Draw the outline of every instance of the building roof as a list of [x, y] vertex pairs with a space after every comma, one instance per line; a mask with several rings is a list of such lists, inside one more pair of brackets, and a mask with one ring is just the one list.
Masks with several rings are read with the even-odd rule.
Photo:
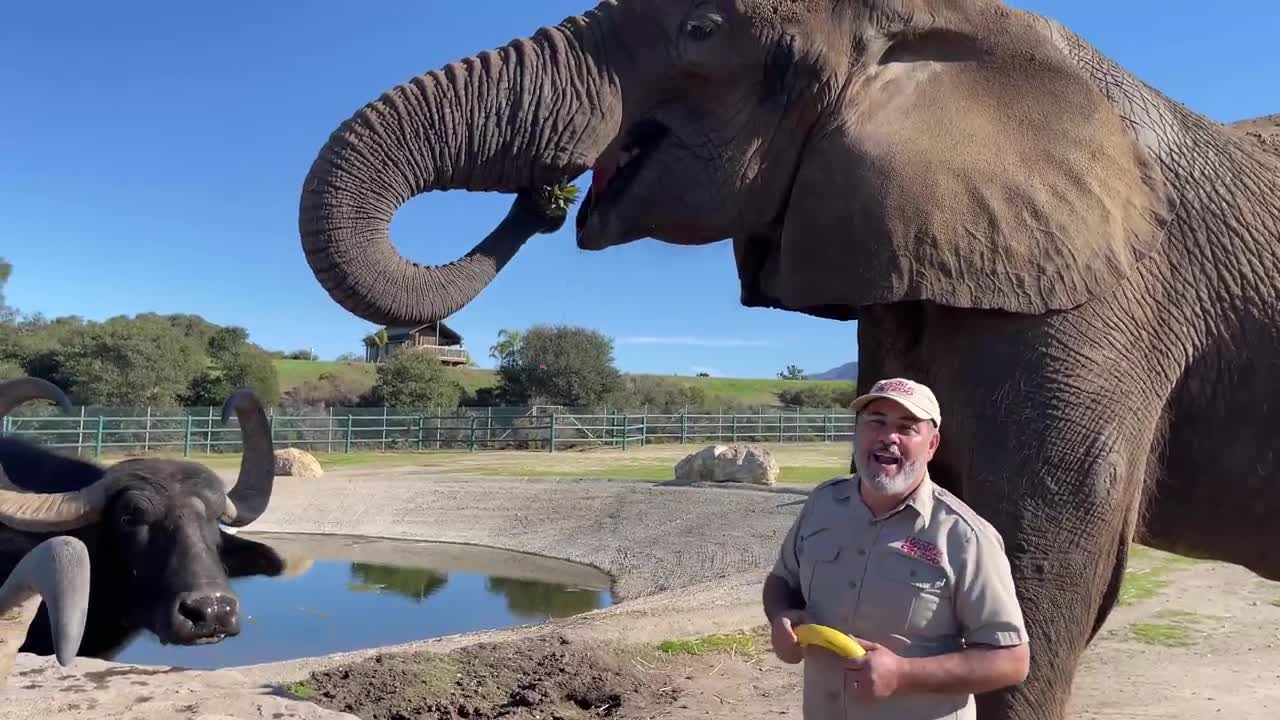
[[[413, 326], [385, 326], [389, 342], [395, 342], [407, 340], [411, 335], [424, 335], [435, 336], [437, 323], [427, 323]], [[439, 338], [443, 341], [459, 345], [462, 341], [461, 335], [441, 321], [439, 327]]]

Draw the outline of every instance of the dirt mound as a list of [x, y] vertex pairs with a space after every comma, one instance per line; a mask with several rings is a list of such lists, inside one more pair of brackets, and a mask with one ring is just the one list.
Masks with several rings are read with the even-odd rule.
[[624, 653], [605, 645], [555, 634], [518, 640], [471, 645], [449, 652], [381, 655], [312, 674], [298, 694], [323, 707], [356, 715], [364, 720], [417, 720], [424, 717], [445, 720], [489, 720], [500, 718], [515, 720], [653, 716], [649, 709], [670, 705], [675, 695], [629, 660]]

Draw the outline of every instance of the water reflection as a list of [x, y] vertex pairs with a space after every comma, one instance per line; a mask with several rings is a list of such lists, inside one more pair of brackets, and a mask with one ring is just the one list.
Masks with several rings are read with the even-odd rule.
[[527, 618], [564, 618], [599, 608], [599, 593], [570, 589], [551, 584], [508, 578], [486, 578], [486, 588], [490, 591], [505, 595], [507, 609], [514, 614]]
[[393, 592], [421, 603], [447, 583], [447, 577], [429, 570], [401, 567], [376, 565], [365, 563], [351, 563], [350, 574], [352, 581], [348, 583], [348, 589], [353, 592]]
[[120, 662], [208, 669], [285, 660], [403, 643], [446, 635], [506, 627], [566, 617], [611, 605], [608, 577], [593, 568], [487, 548], [353, 538], [325, 538], [266, 535], [254, 538], [294, 555], [316, 558], [307, 569], [294, 576], [275, 578], [240, 578], [231, 582], [244, 612], [241, 635], [216, 644], [193, 647], [163, 646], [150, 634], [140, 634], [112, 659]]

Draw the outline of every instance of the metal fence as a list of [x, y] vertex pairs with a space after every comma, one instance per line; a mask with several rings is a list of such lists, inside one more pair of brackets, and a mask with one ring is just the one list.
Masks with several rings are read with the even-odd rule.
[[[552, 452], [591, 448], [625, 449], [657, 443], [754, 442], [831, 442], [852, 439], [853, 414], [834, 409], [762, 409], [751, 413], [682, 411], [670, 413], [577, 410], [542, 406], [529, 408], [461, 408], [447, 412], [385, 408], [333, 408], [322, 414], [279, 414], [268, 411], [275, 446], [319, 452], [466, 450], [520, 449]], [[186, 456], [241, 451], [240, 429], [235, 417], [222, 426], [219, 408], [175, 408], [168, 411], [78, 408], [71, 416], [45, 411], [4, 417], [0, 435], [20, 437], [82, 455], [166, 453]]]

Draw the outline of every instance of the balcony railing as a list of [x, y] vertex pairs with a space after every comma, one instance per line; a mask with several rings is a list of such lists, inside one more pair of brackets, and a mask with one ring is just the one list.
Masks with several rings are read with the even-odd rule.
[[419, 345], [416, 350], [430, 353], [439, 358], [444, 359], [450, 359], [465, 362], [469, 359], [467, 351], [461, 349], [427, 345]]

